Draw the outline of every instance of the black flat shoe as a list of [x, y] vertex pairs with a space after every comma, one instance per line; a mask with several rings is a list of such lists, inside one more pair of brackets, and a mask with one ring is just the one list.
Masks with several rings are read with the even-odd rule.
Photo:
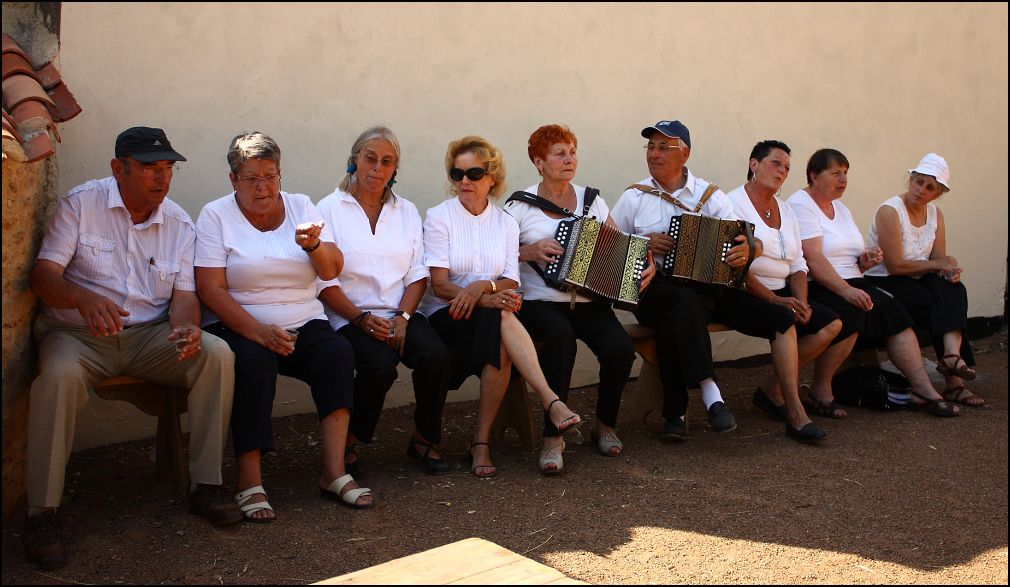
[[[448, 462], [443, 458], [438, 458], [428, 457], [429, 452], [435, 447], [431, 444], [418, 440], [412, 437], [408, 445], [406, 452], [408, 457], [421, 460], [422, 466], [426, 473], [432, 475], [436, 475], [448, 473], [450, 468]], [[417, 445], [425, 447], [423, 454], [417, 449]]]
[[774, 419], [783, 422], [787, 422], [787, 411], [785, 405], [779, 406], [775, 405], [768, 396], [764, 392], [759, 386], [754, 393], [752, 400], [753, 405], [757, 407]]
[[663, 441], [668, 442], [683, 441], [688, 439], [688, 433], [685, 421], [680, 418], [673, 418], [666, 421], [661, 431], [660, 437]]
[[787, 422], [785, 428], [785, 432], [787, 436], [802, 443], [811, 444], [819, 442], [827, 437], [827, 433], [812, 422], [807, 424], [801, 428], [797, 429]]

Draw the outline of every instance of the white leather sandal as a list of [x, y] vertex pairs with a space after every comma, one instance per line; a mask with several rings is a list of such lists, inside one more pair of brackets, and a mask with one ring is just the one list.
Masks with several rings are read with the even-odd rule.
[[[541, 451], [539, 459], [539, 466], [540, 470], [543, 474], [550, 475], [562, 473], [564, 464], [562, 455], [566, 446], [563, 440], [561, 444], [552, 448], [545, 448]], [[548, 465], [554, 465], [549, 468]]]
[[373, 497], [373, 501], [366, 504], [358, 504], [357, 501], [361, 496], [372, 496], [371, 489], [361, 487], [341, 493], [346, 485], [354, 481], [353, 477], [349, 473], [334, 480], [326, 489], [321, 488], [320, 493], [322, 498], [340, 502], [343, 505], [359, 509], [364, 509], [371, 508], [375, 502]]
[[242, 512], [243, 516], [246, 521], [257, 523], [269, 523], [275, 521], [276, 516], [266, 517], [253, 517], [252, 514], [262, 510], [268, 510], [272, 513], [275, 513], [269, 502], [265, 500], [261, 502], [249, 503], [252, 497], [256, 495], [267, 495], [263, 487], [259, 485], [247, 489], [238, 493], [234, 496], [234, 500], [237, 504]]

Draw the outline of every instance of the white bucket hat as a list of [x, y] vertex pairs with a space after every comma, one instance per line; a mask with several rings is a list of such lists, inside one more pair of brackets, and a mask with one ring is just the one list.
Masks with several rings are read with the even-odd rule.
[[947, 190], [951, 189], [949, 183], [949, 170], [948, 165], [945, 159], [937, 154], [933, 153], [929, 153], [923, 157], [916, 168], [908, 170], [910, 174], [914, 172], [934, 177], [938, 183], [944, 186]]

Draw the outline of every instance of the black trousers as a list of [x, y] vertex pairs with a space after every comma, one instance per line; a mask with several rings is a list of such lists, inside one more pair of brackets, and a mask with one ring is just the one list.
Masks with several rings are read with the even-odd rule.
[[703, 380], [716, 378], [711, 351], [711, 342], [707, 327], [709, 323], [722, 323], [742, 333], [771, 340], [779, 332], [786, 332], [793, 324], [795, 319], [790, 309], [761, 300], [746, 292], [718, 286], [686, 285], [682, 282], [662, 275], [657, 275], [643, 295], [635, 312], [639, 322], [655, 329], [659, 372], [664, 394], [663, 417], [668, 420], [685, 416], [688, 403], [688, 388], [698, 388]]
[[[596, 418], [611, 428], [616, 426], [622, 392], [628, 379], [635, 356], [634, 346], [610, 305], [601, 301], [576, 303], [573, 310], [567, 302], [526, 300], [517, 316], [533, 339], [543, 343], [538, 351], [539, 363], [549, 385], [563, 401], [567, 401], [577, 350], [576, 339], [583, 340], [594, 354], [600, 365]], [[559, 432], [545, 412], [543, 436], [560, 436]]]
[[446, 399], [452, 365], [452, 354], [422, 314], [414, 314], [408, 324], [402, 357], [397, 356], [397, 351], [351, 324], [342, 327], [339, 331], [350, 343], [354, 350], [356, 375], [354, 381], [354, 410], [350, 423], [350, 430], [358, 440], [368, 442], [372, 441], [387, 393], [397, 377], [397, 364], [401, 361], [412, 370], [412, 379], [416, 405], [414, 417], [416, 431], [433, 444], [441, 441], [441, 418]]
[[300, 327], [293, 354], [283, 357], [231, 330], [219, 322], [207, 326], [205, 330], [225, 340], [235, 354], [235, 386], [231, 422], [234, 448], [237, 456], [258, 449], [265, 454], [273, 449], [272, 426], [271, 418], [278, 374], [297, 378], [309, 385], [320, 421], [335, 410], [353, 407], [354, 354], [349, 342], [331, 329], [327, 320], [316, 319]]
[[929, 273], [917, 278], [905, 276], [867, 277], [866, 280], [894, 295], [906, 309], [918, 327], [929, 330], [937, 357], [944, 357], [943, 335], [948, 332], [959, 331], [963, 334], [959, 353], [968, 366], [975, 366], [975, 361], [966, 335], [968, 302], [966, 288], [962, 283], [951, 283], [937, 274]]

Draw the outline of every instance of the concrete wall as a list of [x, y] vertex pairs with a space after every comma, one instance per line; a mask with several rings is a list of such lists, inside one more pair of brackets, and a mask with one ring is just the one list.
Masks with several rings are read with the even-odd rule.
[[[784, 139], [794, 150], [793, 172], [784, 189], [786, 195], [803, 186], [805, 161], [815, 149], [829, 145], [846, 153], [852, 164], [847, 202], [863, 228], [878, 204], [903, 189], [906, 172], [928, 151], [940, 152], [951, 163], [953, 192], [942, 199], [951, 251], [964, 264], [972, 317], [1002, 314], [1007, 244], [1007, 4], [515, 4], [135, 4], [66, 3], [63, 10], [63, 73], [86, 112], [63, 129], [61, 191], [92, 177], [108, 174], [114, 138], [121, 129], [138, 124], [162, 126], [189, 161], [175, 178], [171, 195], [195, 217], [205, 203], [229, 191], [225, 153], [230, 138], [242, 130], [258, 129], [272, 135], [284, 149], [284, 188], [320, 199], [337, 184], [353, 138], [367, 126], [382, 122], [397, 131], [404, 151], [397, 189], [424, 210], [443, 200], [447, 189], [442, 163], [447, 142], [464, 134], [481, 133], [505, 150], [510, 189], [521, 189], [538, 179], [524, 151], [529, 134], [542, 123], [567, 123], [580, 138], [578, 183], [598, 186], [611, 205], [624, 187], [647, 174], [639, 129], [660, 119], [679, 118], [693, 131], [692, 170], [729, 190], [743, 183], [749, 150], [758, 139]], [[715, 342], [719, 360], [766, 351], [766, 345], [737, 335], [722, 335]], [[580, 372], [592, 377], [592, 359], [585, 359]]]

